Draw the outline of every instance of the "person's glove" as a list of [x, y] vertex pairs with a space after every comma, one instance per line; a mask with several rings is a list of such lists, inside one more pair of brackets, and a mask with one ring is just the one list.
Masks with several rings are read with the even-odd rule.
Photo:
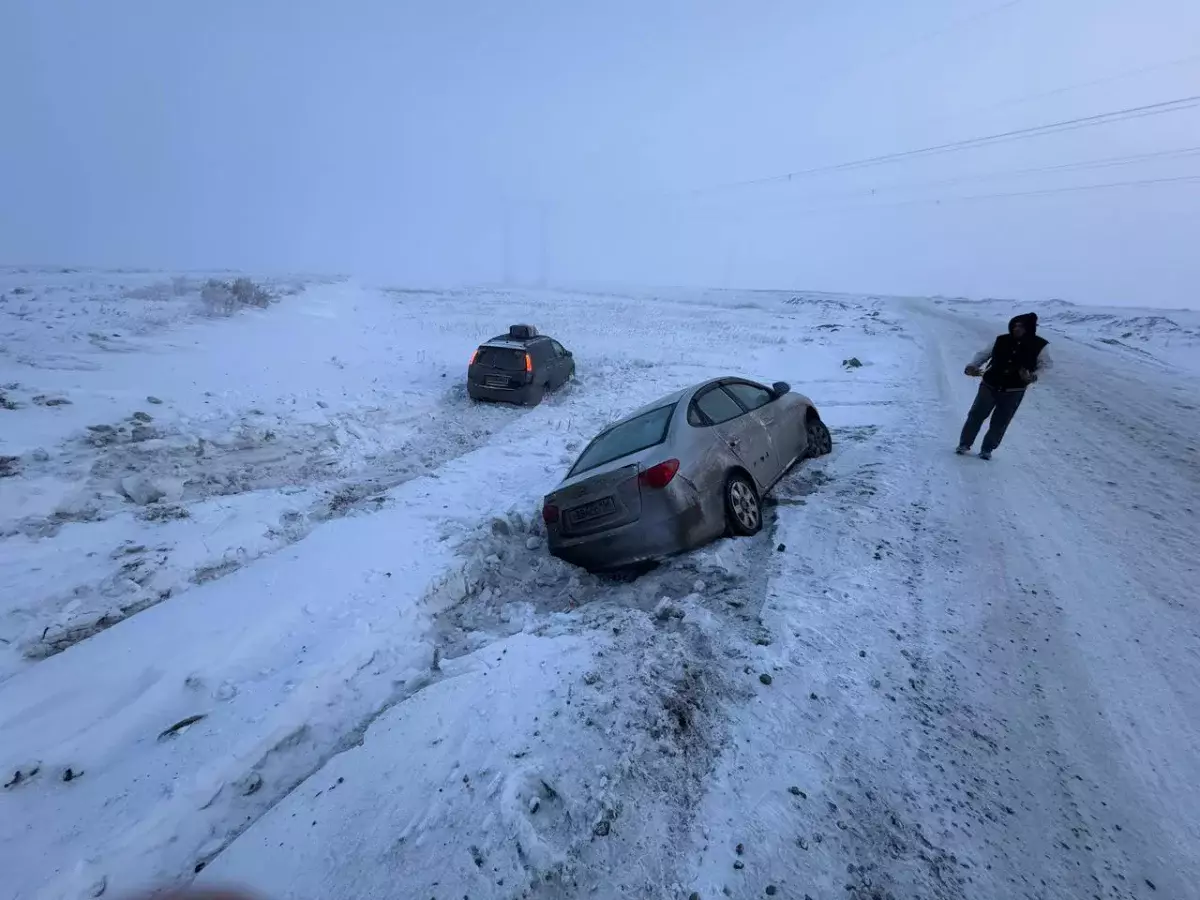
[[967, 376], [976, 377], [982, 375], [982, 370], [978, 366], [970, 365], [966, 365], [964, 372]]
[[1037, 377], [1036, 374], [1024, 368], [1021, 368], [1018, 373], [1021, 378], [1027, 385], [1037, 381]]

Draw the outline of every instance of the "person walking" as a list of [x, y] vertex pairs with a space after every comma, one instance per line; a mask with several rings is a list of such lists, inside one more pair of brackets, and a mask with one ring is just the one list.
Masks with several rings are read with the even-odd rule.
[[978, 352], [964, 370], [966, 375], [983, 378], [976, 397], [967, 415], [956, 451], [959, 455], [969, 453], [983, 424], [990, 417], [989, 427], [984, 437], [979, 455], [980, 459], [989, 460], [994, 450], [999, 446], [1028, 386], [1038, 380], [1040, 375], [1051, 369], [1053, 364], [1047, 349], [1048, 341], [1036, 334], [1038, 317], [1034, 312], [1013, 317], [1009, 322], [1008, 332], [997, 337], [992, 345]]

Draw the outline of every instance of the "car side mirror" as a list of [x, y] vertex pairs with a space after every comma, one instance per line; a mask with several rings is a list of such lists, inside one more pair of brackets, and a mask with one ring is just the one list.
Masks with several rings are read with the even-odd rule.
[[564, 350], [564, 354], [566, 358], [571, 358], [573, 357], [573, 353], [569, 350]]
[[780, 381], [773, 383], [772, 388], [773, 392], [777, 398], [789, 392], [790, 390], [790, 384]]

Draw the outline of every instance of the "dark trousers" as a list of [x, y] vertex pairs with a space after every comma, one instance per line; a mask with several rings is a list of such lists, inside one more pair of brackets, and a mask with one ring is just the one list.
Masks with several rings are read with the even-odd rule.
[[1003, 391], [993, 388], [985, 383], [981, 383], [975, 400], [968, 413], [959, 441], [960, 446], [968, 448], [972, 446], [984, 422], [991, 415], [990, 425], [982, 443], [982, 450], [990, 452], [999, 446], [1010, 423], [1025, 394], [1024, 390]]

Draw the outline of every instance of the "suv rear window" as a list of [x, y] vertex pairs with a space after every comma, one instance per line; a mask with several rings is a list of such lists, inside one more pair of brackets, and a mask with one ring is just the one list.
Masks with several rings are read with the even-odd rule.
[[525, 353], [519, 350], [507, 348], [500, 348], [483, 346], [478, 349], [478, 353], [474, 364], [507, 371], [523, 371], [525, 367]]
[[675, 404], [671, 404], [647, 412], [614, 427], [595, 438], [582, 453], [566, 477], [571, 477], [614, 460], [662, 443], [665, 439]]

